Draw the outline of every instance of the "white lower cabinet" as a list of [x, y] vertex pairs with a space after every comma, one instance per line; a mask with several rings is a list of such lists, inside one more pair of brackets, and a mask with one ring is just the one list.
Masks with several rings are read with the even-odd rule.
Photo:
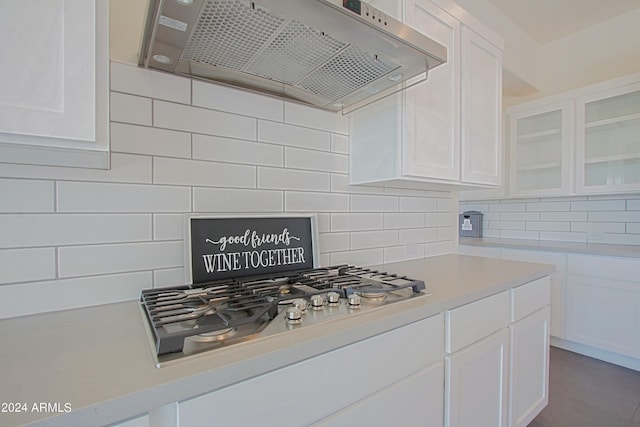
[[490, 336], [460, 351], [446, 357], [445, 404], [445, 426], [452, 427], [473, 426], [500, 427], [506, 425], [507, 355], [508, 338], [506, 329], [502, 329]]
[[549, 377], [550, 287], [550, 277], [546, 277], [511, 290], [511, 322], [509, 326], [509, 427], [526, 427], [548, 403]]
[[640, 358], [640, 277], [640, 259], [620, 258], [579, 255], [569, 255], [569, 272], [567, 285], [567, 338], [572, 341], [634, 358]]
[[443, 427], [443, 393], [444, 371], [443, 363], [439, 362], [364, 399], [313, 425], [318, 426], [344, 427], [363, 426], [391, 426], [402, 420], [402, 427]]
[[[425, 395], [411, 393], [412, 390], [442, 390], [442, 382], [434, 365], [443, 358], [443, 315], [432, 317], [242, 382], [180, 403], [178, 413], [179, 425], [192, 427], [218, 425], [238, 426], [249, 425], [307, 426], [319, 421], [347, 407], [351, 407], [343, 416], [349, 418], [368, 416], [367, 411], [378, 399], [376, 393], [386, 394], [392, 406], [376, 408], [380, 417], [391, 417], [399, 410], [393, 406], [411, 407], [424, 405]], [[237, 402], [251, 402], [251, 411], [227, 410], [242, 407]]]
[[489, 427], [501, 427], [506, 425], [507, 407], [507, 379], [509, 303], [508, 292], [501, 293], [445, 312], [446, 331], [445, 384], [445, 426], [450, 427], [478, 426]]

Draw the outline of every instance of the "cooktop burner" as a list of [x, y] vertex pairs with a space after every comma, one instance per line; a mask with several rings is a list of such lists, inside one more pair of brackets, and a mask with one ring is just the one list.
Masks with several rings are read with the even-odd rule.
[[424, 295], [425, 285], [422, 281], [380, 271], [347, 265], [240, 278], [234, 278], [183, 286], [143, 290], [140, 299], [142, 309], [150, 327], [153, 348], [158, 366], [166, 361], [249, 340], [256, 337], [278, 333], [309, 323], [316, 323], [340, 314], [349, 315], [372, 309], [378, 306]]

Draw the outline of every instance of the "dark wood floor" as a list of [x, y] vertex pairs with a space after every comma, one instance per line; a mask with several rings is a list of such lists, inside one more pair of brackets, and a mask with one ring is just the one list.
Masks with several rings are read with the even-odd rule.
[[621, 367], [571, 352], [551, 347], [550, 360], [550, 377], [549, 404], [528, 427], [640, 427], [640, 372]]

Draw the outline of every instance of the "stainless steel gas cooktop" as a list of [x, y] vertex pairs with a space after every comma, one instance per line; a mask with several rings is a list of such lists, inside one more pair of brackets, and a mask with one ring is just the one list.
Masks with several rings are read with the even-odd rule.
[[262, 337], [286, 332], [292, 329], [366, 312], [384, 305], [425, 295], [425, 282], [385, 272], [347, 265], [290, 272], [289, 273], [229, 279], [194, 285], [144, 290], [141, 295], [141, 306], [148, 322], [150, 339], [158, 367], [168, 361]]

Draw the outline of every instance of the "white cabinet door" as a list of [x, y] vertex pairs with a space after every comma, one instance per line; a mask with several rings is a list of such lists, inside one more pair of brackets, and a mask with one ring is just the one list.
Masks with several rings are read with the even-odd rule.
[[446, 357], [445, 366], [445, 427], [501, 427], [506, 425], [507, 411], [507, 362], [508, 354], [507, 350], [508, 336], [505, 328], [488, 337]]
[[567, 286], [567, 339], [579, 343], [628, 356], [640, 358], [640, 283], [597, 277], [569, 274]]
[[[179, 425], [192, 427], [218, 425], [234, 426], [261, 425], [269, 421], [284, 427], [309, 425], [322, 419], [369, 396], [442, 360], [444, 352], [444, 322], [441, 314], [295, 364], [180, 403], [178, 412]], [[238, 410], [238, 402], [251, 402], [251, 411]]]
[[577, 105], [576, 169], [577, 175], [577, 193], [596, 193], [634, 191], [640, 189], [640, 122], [640, 82], [578, 98]]
[[461, 103], [462, 137], [461, 141], [462, 159], [462, 173], [461, 177], [463, 182], [496, 186], [500, 184], [501, 170], [501, 107], [502, 73], [502, 51], [469, 28], [463, 26], [462, 30], [461, 67], [462, 72]]
[[459, 63], [460, 49], [460, 23], [450, 15], [427, 0], [408, 0], [406, 4], [406, 23], [429, 36], [447, 48], [447, 62], [429, 72], [428, 80], [406, 90], [405, 95], [406, 124], [405, 129], [404, 172], [409, 175], [420, 177], [444, 179], [456, 181], [460, 179], [460, 67]]
[[443, 427], [443, 397], [444, 367], [442, 362], [433, 365], [420, 372], [376, 393], [369, 397], [313, 425], [318, 426], [343, 427], [366, 426], [391, 426], [397, 424], [400, 420], [403, 427]]
[[108, 102], [108, 33], [108, 2], [80, 0], [60, 1], [31, 1], [3, 2], [0, 17], [0, 49], [8, 59], [0, 69], [0, 158], [5, 162], [107, 168], [109, 164], [108, 122], [109, 118]]
[[544, 308], [510, 326], [509, 412], [509, 427], [526, 427], [548, 403], [549, 357], [549, 307]]
[[571, 186], [573, 173], [571, 165], [572, 146], [574, 138], [574, 101], [566, 101], [560, 103], [509, 113], [510, 133], [510, 191], [512, 196], [537, 196], [568, 195], [571, 191]]

